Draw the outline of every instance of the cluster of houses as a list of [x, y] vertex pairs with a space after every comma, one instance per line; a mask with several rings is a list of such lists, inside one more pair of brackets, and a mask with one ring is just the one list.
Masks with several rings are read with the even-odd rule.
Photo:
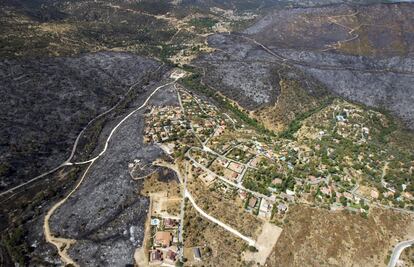
[[178, 231], [180, 220], [173, 218], [164, 218], [153, 217], [151, 220], [151, 239], [152, 243], [151, 248], [149, 251], [149, 264], [156, 266], [175, 266], [176, 262], [179, 260]]
[[239, 190], [239, 194], [240, 198], [244, 201], [246, 211], [250, 212], [264, 219], [271, 219], [276, 214], [283, 216], [288, 210], [288, 203], [282, 198], [276, 198], [276, 195], [272, 195], [272, 196], [268, 198], [255, 196], [246, 192], [247, 191]]
[[[209, 171], [198, 168], [201, 172], [197, 175], [208, 187], [216, 182], [218, 176], [241, 186], [246, 172], [267, 167], [263, 165], [264, 160], [269, 165], [278, 167], [277, 172], [285, 174], [290, 173], [290, 177], [278, 176], [266, 181], [268, 197], [257, 197], [262, 194], [249, 194], [239, 189], [240, 197], [245, 200], [247, 210], [264, 218], [269, 218], [276, 213], [281, 214], [286, 213], [289, 204], [300, 198], [304, 201], [310, 200], [332, 210], [348, 209], [356, 211], [367, 212], [368, 207], [365, 194], [363, 198], [352, 189], [357, 185], [351, 174], [347, 175], [342, 174], [339, 181], [334, 179], [335, 175], [331, 174], [330, 165], [323, 163], [321, 150], [326, 149], [327, 157], [336, 151], [333, 147], [324, 148], [320, 141], [312, 147], [312, 140], [325, 140], [327, 133], [325, 128], [317, 129], [315, 139], [309, 140], [310, 144], [287, 140], [257, 141], [261, 140], [253, 135], [248, 139], [244, 137], [229, 139], [227, 133], [233, 131], [233, 120], [219, 113], [216, 107], [180, 89], [179, 96], [185, 112], [177, 107], [156, 108], [152, 110], [151, 119], [147, 121], [147, 126], [145, 130], [146, 142], [166, 142], [173, 147], [168, 148], [172, 150], [182, 141], [175, 137], [193, 132], [203, 143], [203, 148], [207, 146], [216, 152], [209, 152], [205, 149], [191, 149], [189, 154], [195, 162], [201, 165]], [[354, 117], [360, 116], [351, 108], [338, 108], [328, 114], [330, 121], [335, 120], [339, 134], [345, 137], [354, 135], [360, 139], [369, 139], [370, 129], [360, 124], [358, 129], [351, 128], [357, 124], [350, 124]], [[368, 197], [370, 201], [374, 201], [381, 197], [393, 197], [395, 192], [393, 186], [383, 182], [383, 186], [387, 191], [381, 193], [373, 187]], [[297, 166], [311, 165], [312, 161], [317, 161], [317, 172], [300, 173]], [[408, 192], [403, 192], [399, 198], [413, 199], [413, 196]], [[287, 187], [286, 178], [290, 178], [290, 183]], [[259, 188], [263, 194], [265, 189]], [[224, 138], [220, 137], [226, 133]], [[308, 173], [319, 173], [314, 175]]]
[[144, 131], [144, 143], [157, 143], [168, 155], [178, 156], [184, 152], [187, 149], [188, 145], [195, 141], [193, 137], [194, 137], [191, 131], [191, 127], [187, 119], [186, 120], [182, 111], [179, 107], [166, 106], [164, 107], [153, 107], [150, 113], [147, 114], [146, 119], [146, 123]]
[[243, 164], [233, 161], [229, 160], [225, 158], [217, 157], [213, 162], [210, 167], [211, 170], [233, 182], [235, 182], [240, 183], [242, 179], [242, 175], [244, 170], [245, 170], [245, 166]]
[[[406, 201], [413, 201], [414, 199], [414, 198], [413, 194], [407, 191], [406, 192], [407, 186], [408, 185], [404, 184], [401, 185], [402, 191], [397, 198], [396, 195], [397, 191], [394, 186], [387, 182], [383, 180], [382, 179], [381, 183], [384, 189], [385, 187], [386, 191], [382, 193], [382, 197], [387, 198], [394, 198], [396, 197], [396, 201], [400, 202], [405, 200]], [[378, 192], [375, 198], [377, 199], [379, 198], [379, 194]]]
[[[307, 198], [310, 196], [314, 198], [316, 202], [329, 206], [331, 210], [338, 210], [345, 209], [363, 212], [367, 212], [367, 207], [366, 202], [355, 194], [348, 192], [349, 191], [335, 185], [328, 176], [317, 176], [310, 175], [306, 178], [293, 178], [294, 187], [285, 188], [281, 192], [280, 188], [285, 178], [274, 178], [268, 188], [271, 193], [270, 196], [271, 200], [252, 196], [246, 199], [246, 192], [240, 192], [240, 197], [246, 200], [246, 209], [254, 214], [264, 218], [270, 218], [273, 213], [284, 214], [288, 208], [288, 203], [294, 202], [297, 196]], [[262, 168], [259, 165], [262, 159], [278, 162], [279, 165], [286, 165], [289, 169], [293, 170], [294, 166], [293, 161], [298, 159], [298, 149], [289, 150], [283, 153], [277, 155], [260, 142], [254, 141], [253, 143], [243, 144], [237, 144], [236, 147], [242, 151], [249, 153], [259, 152], [246, 163], [241, 163], [244, 157], [237, 160], [229, 159], [231, 153], [227, 153], [222, 157], [213, 155], [203, 151], [198, 155], [197, 162], [207, 168], [212, 172], [204, 172], [198, 176], [204, 181], [207, 186], [211, 185], [215, 180], [217, 174], [234, 183], [241, 184], [247, 169]], [[357, 185], [348, 177], [343, 177], [348, 183], [349, 189]]]
[[228, 140], [228, 139], [223, 140], [222, 138], [219, 138], [220, 136], [224, 131], [220, 131], [220, 135], [217, 135], [217, 137], [211, 139], [208, 145], [215, 151], [219, 153], [223, 154], [229, 151], [230, 149], [238, 144], [238, 142], [236, 139], [232, 139]]
[[163, 142], [167, 142], [181, 135], [186, 135], [189, 127], [187, 121], [183, 117], [182, 110], [178, 107], [167, 106], [163, 107], [152, 107], [151, 112], [147, 116], [146, 121], [146, 125], [144, 131], [144, 142], [148, 143], [152, 142], [159, 143]]
[[[365, 142], [369, 139], [371, 138], [370, 135], [370, 130], [369, 128], [362, 125], [363, 124], [355, 123], [350, 125], [348, 119], [351, 116], [358, 116], [358, 114], [357, 113], [350, 115], [353, 111], [352, 109], [348, 109], [344, 108], [342, 112], [335, 116], [335, 118], [337, 125], [337, 132], [344, 137], [350, 138], [352, 134], [353, 138], [358, 140], [358, 143]], [[326, 134], [323, 130], [321, 133], [320, 131], [320, 137], [321, 137]]]
[[197, 136], [203, 141], [207, 141], [211, 137], [215, 137], [221, 135], [227, 127], [227, 123], [226, 118], [221, 116], [218, 111], [216, 107], [204, 101], [189, 93], [180, 90], [181, 101], [185, 111], [185, 114], [191, 122], [192, 128]]
[[[235, 162], [232, 162], [224, 158], [217, 157], [211, 162], [205, 159], [196, 158], [197, 163], [193, 163], [195, 170], [197, 170], [195, 174], [203, 181], [206, 186], [209, 186], [216, 181], [217, 175], [225, 178], [233, 182], [237, 180], [244, 168], [243, 165]], [[197, 164], [200, 164], [212, 171], [205, 171], [197, 166]]]
[[[274, 189], [283, 183], [283, 178], [274, 178], [268, 188], [271, 193], [270, 198], [265, 198], [253, 196], [247, 197], [247, 193], [241, 190], [240, 197], [246, 201], [245, 209], [263, 218], [269, 218], [274, 214], [285, 214], [288, 208], [288, 203], [294, 202], [298, 191], [301, 198], [311, 194], [315, 198], [317, 202], [324, 203], [329, 206], [331, 210], [335, 210], [346, 209], [355, 211], [366, 212], [368, 207], [366, 202], [355, 194], [348, 192], [337, 186], [332, 182], [330, 178], [322, 176], [318, 177], [311, 175], [305, 179], [299, 178], [294, 178], [294, 188], [286, 189], [282, 191]], [[293, 155], [276, 155], [272, 152], [269, 158], [269, 153], [259, 142], [255, 142], [253, 146], [237, 146], [247, 151], [257, 148], [262, 153], [253, 157], [246, 163], [242, 163], [238, 161], [227, 158], [228, 155], [222, 157], [213, 155], [205, 156], [206, 152], [201, 153], [196, 161], [207, 168], [212, 172], [203, 172], [198, 176], [209, 187], [215, 180], [217, 175], [221, 176], [231, 182], [241, 184], [242, 180], [247, 168], [256, 168], [262, 159], [275, 159], [282, 164], [284, 162], [288, 167], [293, 165], [288, 160]], [[356, 186], [351, 181], [349, 178], [349, 186]]]
[[182, 90], [179, 91], [182, 103], [187, 114], [191, 116], [192, 115], [197, 115], [202, 116], [200, 115], [205, 115], [214, 120], [218, 115], [219, 111], [218, 111], [217, 107], [216, 107], [205, 101], [203, 101], [196, 96]]

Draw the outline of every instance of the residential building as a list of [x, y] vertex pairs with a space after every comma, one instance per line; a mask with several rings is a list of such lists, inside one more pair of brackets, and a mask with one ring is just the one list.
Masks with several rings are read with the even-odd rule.
[[371, 197], [371, 198], [376, 199], [380, 198], [379, 197], [379, 192], [376, 190], [371, 190], [371, 195], [370, 193]]
[[242, 190], [240, 190], [239, 195], [242, 200], [246, 199], [247, 197], [247, 192]]
[[351, 201], [353, 200], [353, 198], [352, 194], [348, 192], [344, 192], [343, 195], [345, 198]]
[[168, 250], [165, 256], [165, 261], [173, 263], [176, 262], [177, 258], [177, 254], [176, 252], [172, 250]]
[[280, 192], [280, 196], [281, 198], [290, 202], [293, 202], [294, 200], [294, 196], [286, 194], [287, 193], [282, 192], [281, 194]]
[[252, 159], [249, 164], [251, 165], [249, 166], [256, 167], [258, 165], [260, 158], [258, 157], [256, 157]]
[[409, 192], [404, 192], [403, 195], [406, 199], [411, 200], [413, 200], [414, 199], [413, 195]]
[[287, 189], [286, 190], [286, 194], [292, 196], [296, 195], [295, 194], [295, 192], [291, 190]]
[[193, 248], [194, 259], [198, 261], [201, 261], [201, 253], [200, 248], [196, 247], [197, 248]]
[[238, 173], [241, 173], [243, 171], [244, 167], [243, 165], [235, 162], [231, 162], [228, 167], [230, 169]]
[[328, 187], [323, 187], [319, 189], [321, 190], [320, 191], [324, 194], [328, 196], [332, 195], [331, 194], [331, 189]]
[[154, 244], [155, 246], [168, 247], [171, 245], [173, 238], [173, 237], [172, 233], [165, 231], [160, 231], [158, 232], [157, 232], [154, 238]]
[[311, 185], [316, 185], [322, 182], [324, 179], [320, 177], [317, 178], [317, 177], [311, 175], [310, 177], [309, 175], [309, 180], [306, 182]]
[[232, 181], [236, 181], [238, 177], [239, 174], [236, 172], [229, 169], [225, 169], [224, 172], [224, 176], [230, 180]]
[[149, 260], [151, 264], [158, 264], [162, 262], [163, 260], [163, 253], [159, 250], [154, 250], [150, 251], [150, 260]]
[[283, 214], [284, 213], [287, 211], [288, 207], [285, 203], [279, 203], [277, 207], [279, 213]]
[[267, 200], [263, 198], [261, 201], [259, 209], [259, 213], [258, 215], [262, 217], [266, 218], [270, 217], [271, 213], [270, 213], [272, 209], [272, 204], [267, 201]]
[[278, 178], [276, 178], [272, 180], [272, 184], [274, 185], [278, 185], [282, 184], [282, 179]]
[[255, 197], [251, 197], [249, 200], [248, 205], [250, 208], [254, 208], [256, 206], [258, 199]]
[[165, 220], [164, 218], [164, 224], [165, 228], [174, 228], [178, 226], [178, 221], [170, 218], [166, 218]]

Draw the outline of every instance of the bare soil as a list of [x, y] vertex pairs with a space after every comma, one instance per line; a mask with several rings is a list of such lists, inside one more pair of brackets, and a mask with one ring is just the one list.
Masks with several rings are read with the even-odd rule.
[[189, 203], [187, 203], [185, 212], [184, 227], [184, 244], [186, 248], [200, 247], [202, 258], [202, 262], [195, 262], [192, 256], [192, 252], [187, 249], [185, 254], [186, 258], [185, 266], [244, 266], [246, 265], [242, 258], [242, 254], [246, 247], [246, 243], [242, 240], [237, 238], [232, 234], [228, 232], [221, 227], [202, 218]]
[[226, 193], [213, 189], [214, 185], [208, 187], [198, 178], [194, 178], [190, 174], [188, 178], [187, 188], [191, 193], [200, 207], [201, 208], [210, 215], [216, 218], [239, 231], [243, 234], [250, 237], [255, 238], [259, 235], [262, 222], [255, 216], [250, 213], [245, 211], [243, 207], [243, 203], [237, 195], [230, 195], [230, 193]]
[[249, 262], [253, 261], [261, 265], [265, 264], [268, 257], [270, 255], [282, 232], [282, 228], [279, 227], [271, 223], [267, 222], [262, 226], [262, 231], [257, 239], [256, 245], [255, 246], [258, 250], [258, 252], [253, 252], [247, 251], [244, 255], [244, 260]]
[[352, 214], [348, 212], [332, 212], [320, 209], [316, 209], [306, 206], [297, 205], [291, 207], [285, 219], [282, 233], [272, 253], [267, 262], [268, 266], [384, 266], [387, 262], [387, 258], [393, 245], [405, 237], [408, 231], [412, 231], [409, 227], [413, 218], [408, 215], [386, 210], [373, 209], [367, 219], [357, 214]]

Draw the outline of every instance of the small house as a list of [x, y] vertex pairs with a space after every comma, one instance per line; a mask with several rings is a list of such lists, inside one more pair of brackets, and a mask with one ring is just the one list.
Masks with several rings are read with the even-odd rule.
[[378, 199], [379, 197], [379, 192], [376, 190], [371, 190], [371, 194], [370, 194], [372, 199]]
[[256, 205], [258, 200], [256, 199], [258, 198], [252, 197], [249, 199], [248, 205], [250, 208], [254, 208]]
[[178, 224], [176, 220], [170, 218], [166, 218], [165, 220], [164, 218], [164, 226], [167, 228], [173, 228], [177, 226]]
[[166, 261], [169, 261], [174, 263], [177, 259], [177, 254], [176, 252], [172, 250], [168, 250], [166, 254]]
[[282, 179], [278, 178], [276, 178], [272, 180], [272, 184], [274, 185], [278, 185], [282, 184]]
[[279, 213], [283, 213], [282, 214], [286, 212], [288, 208], [288, 207], [287, 205], [283, 203], [279, 203], [277, 207]]
[[193, 248], [194, 259], [198, 261], [201, 261], [201, 253], [200, 248], [196, 247], [197, 248]]
[[150, 263], [161, 263], [163, 260], [163, 253], [159, 250], [152, 250], [150, 253]]
[[171, 245], [173, 238], [172, 233], [164, 231], [160, 231], [156, 233], [154, 240], [154, 244], [157, 246], [165, 247], [169, 247]]

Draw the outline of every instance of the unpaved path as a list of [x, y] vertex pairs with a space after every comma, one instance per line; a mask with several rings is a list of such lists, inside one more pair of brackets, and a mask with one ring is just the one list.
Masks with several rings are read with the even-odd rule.
[[[187, 189], [184, 189], [185, 195], [189, 200], [198, 213], [200, 213], [201, 216], [214, 223], [217, 224], [226, 230], [240, 238], [246, 241], [249, 245], [254, 246], [256, 242], [253, 239], [242, 234], [240, 232], [224, 223], [217, 219], [211, 216], [205, 212], [196, 204], [194, 199]], [[158, 161], [153, 163], [156, 164], [156, 165], [169, 168], [176, 172], [182, 185], [184, 180], [177, 166], [163, 162]]]
[[101, 157], [106, 151], [108, 147], [110, 141], [113, 135], [120, 125], [135, 113], [147, 105], [148, 102], [155, 93], [160, 89], [175, 83], [178, 78], [177, 78], [172, 82], [167, 83], [156, 88], [147, 98], [141, 106], [136, 109], [132, 111], [121, 120], [112, 130], [105, 143], [104, 149], [99, 153], [99, 155], [89, 160], [82, 163], [81, 164], [89, 163], [89, 165], [74, 189], [63, 199], [54, 205], [47, 213], [44, 219], [44, 231], [45, 237], [47, 242], [52, 244], [58, 249], [58, 253], [62, 260], [65, 265], [72, 264], [78, 266], [70, 257], [67, 253], [69, 247], [77, 241], [73, 239], [67, 239], [59, 237], [54, 236], [50, 229], [50, 218], [53, 214], [61, 205], [65, 203], [70, 196], [77, 190], [84, 180], [89, 170], [95, 161]]
[[[27, 181], [21, 184], [0, 193], [0, 197], [7, 194], [12, 192], [33, 182], [42, 178], [56, 171], [65, 166], [70, 166], [74, 164], [74, 163], [71, 163], [73, 157], [76, 151], [79, 141], [84, 132], [88, 128], [97, 120], [102, 117], [111, 112], [120, 105], [125, 98], [131, 91], [136, 86], [143, 80], [141, 78], [140, 80], [132, 84], [127, 91], [114, 106], [100, 114], [88, 122], [88, 123], [79, 133], [76, 139], [72, 148], [71, 153], [67, 160], [66, 160], [56, 167]], [[154, 72], [159, 71], [164, 65], [164, 63], [154, 70]], [[83, 163], [75, 163], [76, 164], [86, 164], [92, 161], [87, 161]]]
[[53, 214], [79, 187], [82, 183], [86, 176], [90, 168], [94, 164], [91, 162], [88, 167], [85, 171], [80, 180], [73, 190], [63, 199], [58, 202], [48, 211], [44, 219], [44, 234], [47, 242], [53, 244], [57, 249], [58, 253], [65, 265], [70, 264], [78, 266], [70, 257], [67, 253], [69, 247], [77, 241], [73, 239], [68, 239], [56, 237], [51, 233], [49, 220]]
[[394, 249], [391, 256], [388, 266], [388, 267], [392, 267], [396, 266], [398, 261], [401, 254], [404, 249], [413, 245], [414, 245], [414, 239], [412, 240], [404, 241], [397, 244]]
[[242, 234], [233, 228], [213, 217], [203, 211], [195, 202], [191, 194], [187, 191], [185, 192], [186, 196], [189, 200], [195, 209], [199, 212], [201, 216], [214, 223], [217, 224], [234, 235], [246, 241], [250, 246], [254, 246], [256, 242], [253, 239]]

